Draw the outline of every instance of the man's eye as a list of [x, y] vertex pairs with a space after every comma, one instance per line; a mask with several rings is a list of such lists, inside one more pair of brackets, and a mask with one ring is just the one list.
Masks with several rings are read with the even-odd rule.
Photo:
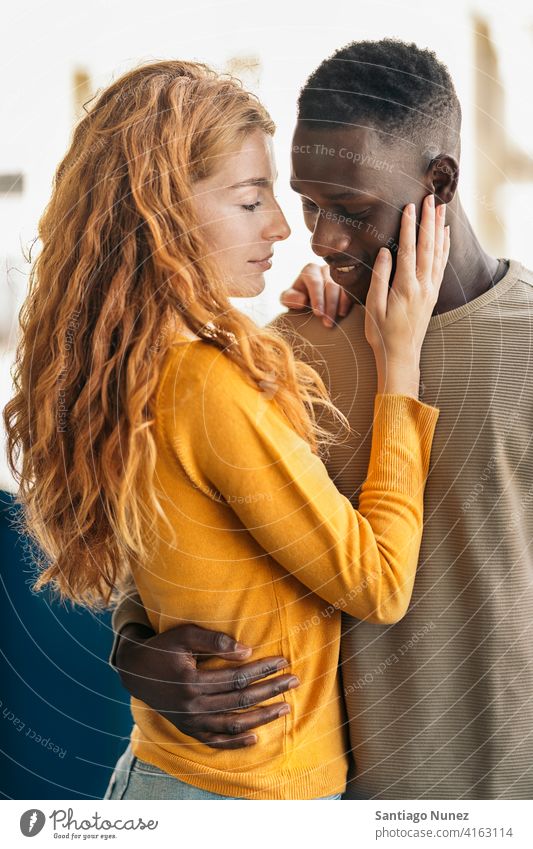
[[343, 210], [341, 214], [343, 214], [347, 219], [360, 221], [365, 219], [368, 215], [371, 209], [369, 209], [358, 212], [351, 212], [347, 210]]
[[256, 209], [261, 205], [260, 201], [254, 202], [256, 203], [246, 205], [242, 205], [242, 208], [247, 211], [252, 212]]
[[308, 199], [302, 198], [302, 203], [303, 209], [307, 212], [315, 213], [318, 212], [319, 208], [315, 203]]

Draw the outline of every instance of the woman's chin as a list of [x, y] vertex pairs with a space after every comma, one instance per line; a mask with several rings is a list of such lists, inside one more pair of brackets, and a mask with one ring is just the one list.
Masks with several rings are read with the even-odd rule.
[[264, 273], [255, 273], [257, 274], [248, 275], [243, 279], [234, 282], [231, 288], [230, 297], [236, 297], [249, 298], [257, 296], [263, 292], [265, 287], [265, 282]]

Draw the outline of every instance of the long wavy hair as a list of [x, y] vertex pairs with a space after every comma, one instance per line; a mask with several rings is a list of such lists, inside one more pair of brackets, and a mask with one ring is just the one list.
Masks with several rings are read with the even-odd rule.
[[[330, 401], [322, 380], [311, 366], [296, 360], [288, 343], [274, 330], [261, 328], [230, 304], [224, 281], [201, 237], [191, 201], [191, 186], [216, 168], [217, 158], [240, 145], [247, 135], [257, 129], [273, 135], [274, 124], [260, 102], [234, 78], [219, 75], [203, 64], [168, 60], [144, 66], [125, 74], [101, 93], [75, 129], [70, 147], [56, 172], [51, 199], [39, 223], [40, 252], [31, 270], [29, 292], [20, 314], [21, 335], [13, 371], [15, 394], [4, 410], [9, 465], [19, 485], [18, 500], [22, 507], [21, 529], [35, 541], [40, 553], [34, 590], [50, 584], [62, 598], [96, 608], [110, 603], [129, 575], [132, 561], [142, 562], [150, 550], [151, 533], [164, 513], [155, 481], [156, 450], [153, 403], [163, 361], [172, 341], [172, 324], [177, 316], [190, 330], [224, 352], [257, 387], [276, 384], [275, 400], [297, 433], [317, 452], [330, 436], [331, 414], [343, 429], [347, 423]], [[320, 423], [325, 412], [329, 427]]]

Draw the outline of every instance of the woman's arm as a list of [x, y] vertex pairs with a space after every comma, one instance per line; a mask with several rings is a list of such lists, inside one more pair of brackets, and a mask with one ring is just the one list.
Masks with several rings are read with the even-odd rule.
[[274, 404], [236, 374], [237, 367], [211, 359], [210, 376], [203, 381], [203, 392], [190, 400], [187, 412], [165, 417], [169, 446], [195, 485], [211, 498], [222, 498], [258, 543], [257, 557], [266, 552], [313, 592], [356, 617], [375, 622], [394, 622], [405, 614], [413, 586], [423, 525], [423, 494], [438, 411], [410, 397], [391, 395], [377, 396], [369, 473], [361, 492], [358, 511], [339, 493], [321, 461], [292, 429]]

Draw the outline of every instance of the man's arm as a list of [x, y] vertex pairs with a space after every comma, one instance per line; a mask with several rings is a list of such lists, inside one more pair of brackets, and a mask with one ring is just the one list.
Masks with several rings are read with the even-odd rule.
[[[157, 711], [184, 733], [214, 748], [235, 749], [256, 744], [257, 736], [251, 730], [273, 721], [286, 711], [286, 703], [282, 701], [262, 707], [253, 707], [299, 685], [297, 677], [289, 673], [268, 678], [288, 666], [287, 660], [280, 656], [268, 657], [249, 663], [244, 662], [253, 650], [237, 642], [229, 635], [190, 624], [179, 626], [159, 634], [154, 633], [139, 595], [133, 590], [123, 596], [113, 615], [114, 641], [110, 662], [117, 669], [123, 685], [132, 695]], [[202, 658], [215, 655], [228, 660], [228, 669], [206, 671], [197, 665]]]
[[148, 636], [153, 636], [155, 632], [153, 630], [149, 619], [140, 597], [133, 582], [130, 587], [125, 591], [120, 600], [112, 615], [113, 638], [113, 644], [109, 659], [109, 663], [113, 668], [117, 669], [117, 653], [123, 630], [129, 627], [135, 629], [129, 633], [134, 633], [137, 631], [139, 635], [144, 630]]

